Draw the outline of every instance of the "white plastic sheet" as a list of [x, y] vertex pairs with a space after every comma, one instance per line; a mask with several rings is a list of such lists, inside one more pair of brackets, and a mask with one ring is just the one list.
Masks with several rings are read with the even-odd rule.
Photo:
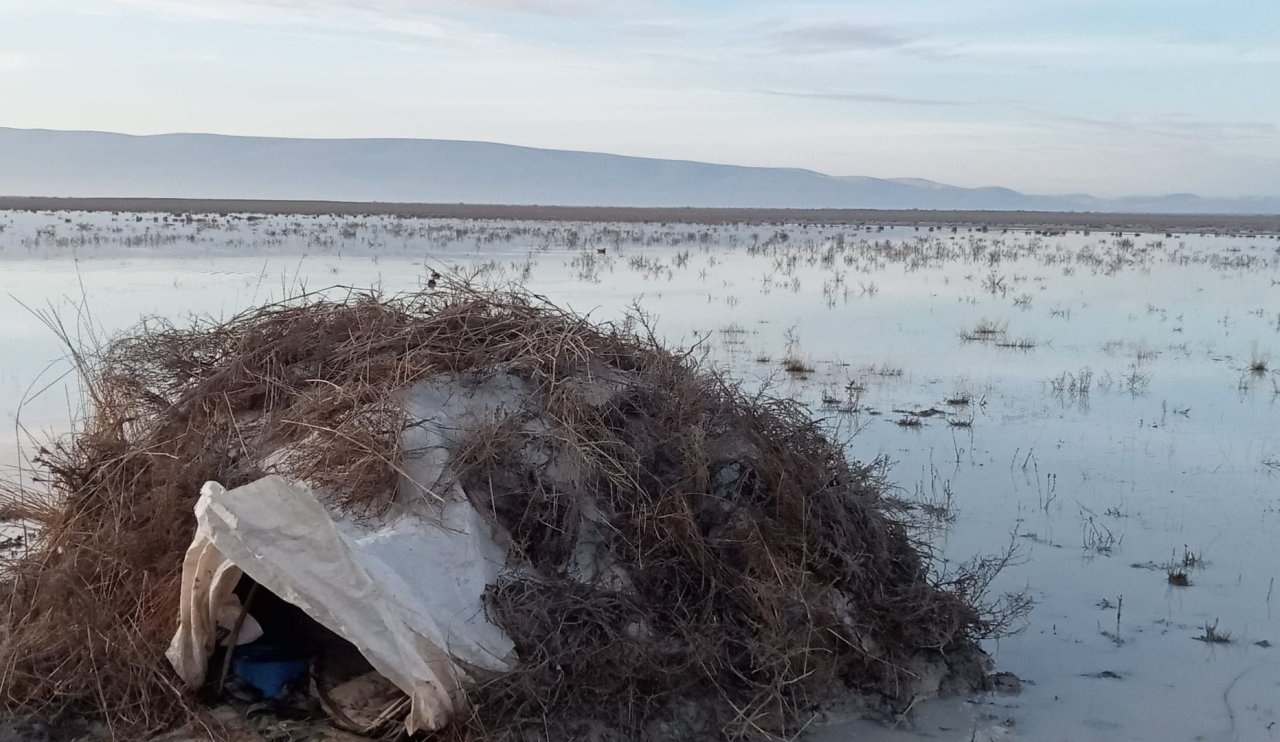
[[243, 571], [265, 588], [302, 609], [323, 625], [353, 643], [376, 669], [412, 698], [412, 709], [406, 725], [410, 731], [439, 729], [465, 702], [462, 690], [469, 680], [468, 667], [499, 671], [510, 670], [513, 646], [504, 632], [487, 620], [480, 601], [504, 561], [504, 553], [468, 501], [452, 497], [435, 523], [410, 514], [377, 525], [337, 524], [313, 493], [272, 475], [230, 491], [213, 482], [206, 484], [196, 507], [198, 531], [184, 562], [180, 624], [166, 656], [188, 685], [203, 682], [216, 631], [216, 615]]
[[514, 664], [514, 646], [503, 630], [488, 620], [481, 605], [484, 591], [497, 577], [506, 562], [505, 533], [496, 534], [475, 509], [452, 471], [449, 452], [461, 436], [528, 404], [528, 383], [505, 373], [479, 379], [442, 375], [405, 391], [402, 400], [411, 423], [402, 434], [402, 480], [395, 504], [375, 522], [333, 516], [308, 487], [274, 475], [229, 491], [213, 481], [205, 485], [196, 507], [197, 532], [185, 558], [179, 624], [167, 656], [184, 681], [193, 686], [205, 681], [219, 616], [242, 572], [356, 646], [376, 669], [412, 698], [412, 711], [406, 723], [409, 731], [440, 729], [466, 703], [463, 691], [475, 670], [508, 671]]

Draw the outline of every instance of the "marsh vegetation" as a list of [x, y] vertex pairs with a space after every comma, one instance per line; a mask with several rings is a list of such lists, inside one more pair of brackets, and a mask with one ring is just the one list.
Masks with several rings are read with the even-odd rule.
[[[14, 297], [0, 324], [0, 407], [14, 435], [1, 450], [14, 465], [50, 433], [68, 428], [79, 402], [47, 323], [56, 312], [75, 341], [91, 345], [150, 315], [226, 317], [280, 297], [336, 284], [396, 291], [425, 289], [433, 272], [496, 285], [516, 283], [597, 320], [622, 320], [638, 305], [653, 321], [654, 332], [741, 381], [746, 392], [764, 390], [803, 403], [857, 461], [891, 461], [887, 475], [926, 527], [922, 532], [943, 565], [958, 564], [1013, 540], [1020, 552], [993, 588], [1029, 591], [1038, 604], [1023, 632], [990, 647], [1001, 667], [1033, 682], [1001, 710], [1032, 738], [1108, 734], [1141, 738], [1217, 735], [1231, 723], [1264, 735], [1280, 668], [1259, 664], [1280, 630], [1270, 595], [1280, 554], [1280, 382], [1272, 355], [1280, 345], [1280, 242], [1272, 235], [1235, 235], [861, 225], [552, 221], [328, 215], [0, 212], [0, 291]], [[1134, 708], [1163, 708], [1158, 730]], [[1125, 679], [1125, 694], [1113, 693], [1106, 671]]]

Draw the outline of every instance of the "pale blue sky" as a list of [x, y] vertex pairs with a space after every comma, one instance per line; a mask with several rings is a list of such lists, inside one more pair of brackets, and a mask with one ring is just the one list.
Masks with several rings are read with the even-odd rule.
[[997, 184], [1040, 193], [1082, 191], [1103, 195], [1188, 191], [1209, 195], [1280, 194], [1280, 2], [1273, 0], [871, 0], [865, 1], [463, 0], [0, 0], [0, 126], [111, 130], [131, 133], [198, 132], [317, 137], [413, 137], [465, 139], [754, 165], [806, 167], [838, 175], [915, 176], [970, 186]]

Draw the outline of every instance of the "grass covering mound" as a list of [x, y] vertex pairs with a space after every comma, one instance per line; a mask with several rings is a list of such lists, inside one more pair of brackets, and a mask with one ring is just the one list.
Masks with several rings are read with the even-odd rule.
[[[932, 674], [973, 680], [977, 640], [1005, 628], [1023, 604], [987, 602], [987, 588], [1005, 558], [992, 557], [940, 575], [876, 466], [853, 463], [800, 406], [788, 400], [748, 393], [686, 354], [666, 349], [641, 323], [595, 324], [526, 293], [449, 285], [440, 291], [404, 296], [326, 292], [187, 327], [153, 320], [77, 359], [88, 406], [77, 432], [39, 452], [40, 484], [5, 489], [5, 512], [39, 522], [41, 536], [9, 570], [8, 604], [0, 629], [0, 699], [10, 711], [49, 717], [68, 712], [100, 717], [115, 735], [136, 737], [174, 726], [197, 708], [163, 658], [177, 618], [182, 557], [194, 531], [193, 504], [207, 479], [233, 487], [261, 477], [269, 453], [289, 451], [272, 466], [319, 486], [332, 510], [373, 516], [398, 498], [429, 495], [428, 484], [407, 482], [399, 465], [404, 389], [446, 374], [462, 379], [510, 373], [532, 386], [535, 410], [517, 410], [460, 440], [450, 455], [474, 506], [507, 538], [509, 570], [488, 592], [486, 610], [512, 637], [519, 657], [516, 671], [483, 678], [469, 690], [470, 712], [439, 734], [444, 738], [565, 737], [593, 728], [638, 734], [761, 736], [795, 732], [821, 702], [846, 689], [896, 711], [908, 708]], [[578, 535], [588, 527], [602, 535], [610, 573], [587, 577], [575, 567]]]

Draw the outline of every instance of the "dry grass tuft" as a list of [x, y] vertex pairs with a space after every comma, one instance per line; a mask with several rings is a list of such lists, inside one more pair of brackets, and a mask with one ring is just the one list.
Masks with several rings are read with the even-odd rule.
[[[233, 487], [261, 476], [270, 452], [292, 452], [272, 465], [292, 476], [324, 484], [333, 508], [373, 516], [396, 497], [431, 495], [425, 486], [406, 483], [397, 460], [404, 415], [397, 392], [443, 372], [466, 376], [511, 373], [531, 383], [549, 428], [538, 440], [573, 477], [556, 479], [519, 454], [528, 430], [504, 418], [454, 451], [463, 483], [486, 493], [473, 504], [511, 536], [513, 568], [488, 594], [488, 611], [515, 640], [521, 668], [483, 681], [472, 691], [473, 713], [443, 735], [466, 739], [571, 737], [573, 720], [591, 719], [638, 735], [686, 699], [716, 699], [702, 731], [749, 734], [794, 732], [817, 701], [843, 686], [881, 699], [894, 710], [910, 706], [919, 657], [951, 662], [974, 655], [974, 640], [1007, 628], [1026, 608], [1026, 602], [992, 603], [985, 596], [1008, 553], [939, 576], [886, 491], [882, 467], [853, 464], [794, 402], [752, 394], [698, 367], [690, 355], [667, 351], [640, 325], [598, 326], [525, 293], [493, 293], [450, 283], [442, 291], [391, 298], [364, 293], [313, 295], [247, 312], [226, 322], [183, 327], [155, 321], [79, 360], [91, 411], [78, 433], [39, 453], [46, 491], [8, 487], [5, 504], [41, 517], [41, 539], [12, 568], [11, 595], [0, 628], [0, 700], [6, 709], [50, 717], [70, 711], [103, 718], [115, 735], [134, 738], [173, 726], [196, 708], [162, 658], [177, 615], [179, 568], [194, 528], [193, 506], [202, 482], [213, 479]], [[570, 569], [575, 534], [602, 522], [598, 537], [627, 580], [578, 579]], [[613, 392], [603, 401], [582, 380], [610, 379]]]
[[797, 356], [790, 355], [783, 359], [783, 368], [788, 374], [797, 375], [805, 375], [813, 373], [815, 370], [811, 365], [803, 359]]

